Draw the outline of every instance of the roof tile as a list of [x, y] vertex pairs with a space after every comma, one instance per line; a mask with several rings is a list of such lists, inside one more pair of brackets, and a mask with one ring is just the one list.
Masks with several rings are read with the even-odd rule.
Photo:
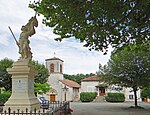
[[80, 86], [77, 82], [70, 80], [66, 79], [64, 80], [60, 80], [62, 83], [70, 87], [76, 88], [80, 88]]
[[83, 81], [99, 81], [99, 78], [96, 76], [92, 76], [90, 77], [88, 77], [81, 80]]

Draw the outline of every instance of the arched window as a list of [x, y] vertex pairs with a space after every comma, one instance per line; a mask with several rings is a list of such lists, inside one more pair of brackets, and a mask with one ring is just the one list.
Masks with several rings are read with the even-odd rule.
[[60, 73], [62, 73], [62, 65], [60, 63]]
[[54, 71], [54, 64], [50, 64], [50, 73], [53, 73]]

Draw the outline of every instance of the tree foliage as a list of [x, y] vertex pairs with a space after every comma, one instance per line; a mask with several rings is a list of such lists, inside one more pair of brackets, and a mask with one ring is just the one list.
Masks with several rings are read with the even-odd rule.
[[64, 74], [64, 78], [67, 79], [74, 81], [80, 84], [81, 84], [81, 80], [87, 77], [95, 75], [96, 74], [91, 73], [89, 74], [80, 74], [72, 75]]
[[35, 2], [30, 4], [29, 7], [33, 9], [44, 16], [43, 23], [47, 26], [55, 28], [53, 32], [58, 35], [60, 35], [60, 38], [55, 39], [60, 41], [65, 38], [74, 37], [79, 40], [86, 44], [83, 46], [89, 47], [92, 49], [98, 50], [102, 51], [107, 49], [109, 45], [109, 44], [115, 47], [120, 47], [128, 44], [129, 43], [133, 43], [140, 44], [145, 40], [150, 39], [150, 4], [150, 0], [42, 0], [39, 2]]
[[142, 98], [150, 98], [150, 87], [145, 87], [144, 89], [143, 87], [141, 94]]
[[36, 61], [32, 61], [32, 64], [37, 71], [38, 72], [34, 79], [34, 83], [35, 81], [34, 86], [34, 90], [35, 94], [46, 94], [51, 88], [51, 86], [47, 83], [48, 75], [49, 77], [48, 70], [44, 65], [39, 63]]
[[6, 92], [6, 91], [2, 93], [0, 95], [0, 106], [4, 106], [4, 104], [9, 98], [11, 96], [11, 92], [7, 92], [9, 91]]
[[41, 64], [36, 61], [32, 61], [32, 63], [35, 68], [38, 72], [38, 73], [35, 77], [35, 82], [38, 83], [42, 83], [40, 84], [45, 83], [46, 83], [49, 75], [48, 73], [48, 69], [42, 64]]
[[107, 72], [107, 65], [101, 65], [99, 62], [99, 69], [96, 73], [98, 74], [96, 75], [105, 75]]
[[45, 94], [49, 91], [50, 91], [51, 88], [49, 84], [47, 83], [42, 84], [40, 83], [34, 83], [34, 92], [40, 94]]
[[[128, 87], [132, 87], [133, 89], [134, 94], [135, 98], [135, 106], [137, 106], [137, 100], [136, 91], [140, 88], [146, 87], [150, 85], [150, 50], [142, 50], [146, 47], [141, 47], [144, 45], [132, 45], [130, 46], [129, 46], [131, 50], [130, 51], [128, 47], [125, 47], [124, 49], [117, 51], [119, 50], [114, 51], [111, 56], [111, 58], [108, 63], [108, 70], [109, 76], [105, 76], [105, 80], [110, 84], [117, 84], [121, 86]], [[137, 49], [139, 50], [136, 50]]]
[[5, 59], [0, 60], [0, 87], [4, 87], [7, 91], [10, 90], [11, 90], [11, 86], [12, 82], [11, 77], [13, 75], [8, 74], [7, 69], [7, 68], [11, 68], [13, 63], [13, 60], [7, 58], [3, 58]]

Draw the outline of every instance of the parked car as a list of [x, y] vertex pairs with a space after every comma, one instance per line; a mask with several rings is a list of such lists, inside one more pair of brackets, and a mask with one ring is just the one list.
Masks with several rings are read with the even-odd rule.
[[41, 105], [41, 108], [46, 109], [50, 108], [49, 107], [49, 101], [47, 100], [43, 97], [39, 97], [38, 99]]

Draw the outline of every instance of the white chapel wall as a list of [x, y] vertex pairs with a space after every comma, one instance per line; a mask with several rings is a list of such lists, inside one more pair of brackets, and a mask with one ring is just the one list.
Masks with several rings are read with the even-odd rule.
[[93, 82], [86, 81], [88, 82], [85, 81], [83, 82], [81, 82], [81, 92], [97, 92], [97, 90], [95, 86], [97, 86], [99, 82], [97, 81], [91, 81]]

